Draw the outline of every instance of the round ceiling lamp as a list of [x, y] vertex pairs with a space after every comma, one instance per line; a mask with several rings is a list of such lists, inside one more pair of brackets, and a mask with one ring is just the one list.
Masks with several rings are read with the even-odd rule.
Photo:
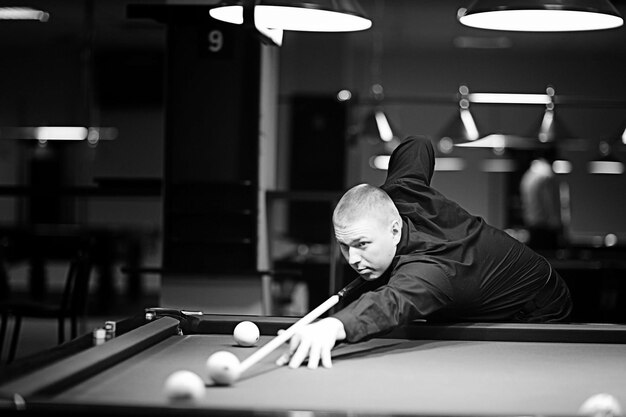
[[458, 20], [464, 25], [475, 28], [508, 31], [551, 32], [586, 31], [608, 29], [619, 27], [623, 25], [623, 19], [615, 7], [607, 0], [476, 0], [466, 9], [460, 9], [458, 13]]
[[[345, 32], [366, 30], [372, 26], [372, 22], [367, 17], [356, 0], [326, 0], [304, 1], [270, 0], [258, 0], [253, 2], [255, 24], [262, 27], [294, 31], [329, 32]], [[235, 24], [243, 24], [244, 18], [243, 11], [245, 0], [232, 0], [223, 2], [208, 12], [215, 19]]]

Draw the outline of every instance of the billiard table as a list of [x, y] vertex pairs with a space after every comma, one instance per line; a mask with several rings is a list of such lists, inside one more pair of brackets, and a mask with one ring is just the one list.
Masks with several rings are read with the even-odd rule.
[[[316, 369], [279, 367], [273, 363], [283, 350], [273, 351], [230, 386], [216, 386], [210, 380], [205, 369], [206, 359], [215, 351], [228, 350], [243, 360], [275, 335], [295, 322], [296, 318], [205, 315], [200, 313], [154, 308], [137, 317], [118, 322], [116, 337], [96, 346], [84, 339], [82, 346], [69, 353], [63, 346], [48, 355], [48, 361], [8, 372], [0, 386], [2, 405], [0, 414], [33, 415], [151, 415], [279, 415], [284, 416], [337, 415], [461, 415], [554, 416], [577, 415], [581, 403], [596, 393], [610, 393], [626, 407], [626, 326], [599, 324], [559, 324], [456, 323], [440, 324], [416, 322], [379, 337], [355, 344], [340, 343], [334, 350], [332, 369]], [[163, 393], [164, 380], [173, 372], [182, 369], [194, 370], [206, 381], [206, 392], [201, 400], [170, 401]], [[256, 347], [237, 347], [232, 336], [235, 325], [244, 320], [254, 321], [261, 330], [261, 341]]]

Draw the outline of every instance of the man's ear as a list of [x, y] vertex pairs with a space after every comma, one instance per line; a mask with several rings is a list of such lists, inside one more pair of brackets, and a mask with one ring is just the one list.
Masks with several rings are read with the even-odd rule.
[[393, 220], [391, 227], [392, 227], [393, 241], [396, 246], [399, 242], [401, 238], [402, 230], [402, 225], [400, 221], [396, 219], [397, 220]]

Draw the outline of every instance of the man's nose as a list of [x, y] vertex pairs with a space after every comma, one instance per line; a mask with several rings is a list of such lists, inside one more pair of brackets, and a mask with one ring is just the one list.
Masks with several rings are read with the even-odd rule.
[[361, 258], [360, 254], [358, 250], [354, 248], [350, 248], [348, 252], [348, 263], [351, 265], [355, 265], [359, 263], [361, 259]]

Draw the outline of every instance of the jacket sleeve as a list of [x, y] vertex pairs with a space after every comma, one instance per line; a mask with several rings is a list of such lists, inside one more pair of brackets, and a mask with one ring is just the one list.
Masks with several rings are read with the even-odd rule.
[[[447, 279], [442, 270], [432, 265], [413, 263], [401, 268], [394, 273], [388, 284], [384, 285], [373, 291], [367, 292], [343, 309], [332, 315], [343, 323], [348, 342], [352, 343], [360, 341], [391, 330], [400, 325], [408, 323], [413, 320], [426, 317], [442, 308], [451, 301], [451, 290]], [[420, 277], [429, 277], [424, 280]]]
[[435, 162], [434, 150], [432, 144], [428, 138], [421, 136], [410, 136], [405, 139], [394, 151], [391, 156], [387, 175], [386, 184], [405, 178], [415, 179], [429, 186], [433, 175]]

